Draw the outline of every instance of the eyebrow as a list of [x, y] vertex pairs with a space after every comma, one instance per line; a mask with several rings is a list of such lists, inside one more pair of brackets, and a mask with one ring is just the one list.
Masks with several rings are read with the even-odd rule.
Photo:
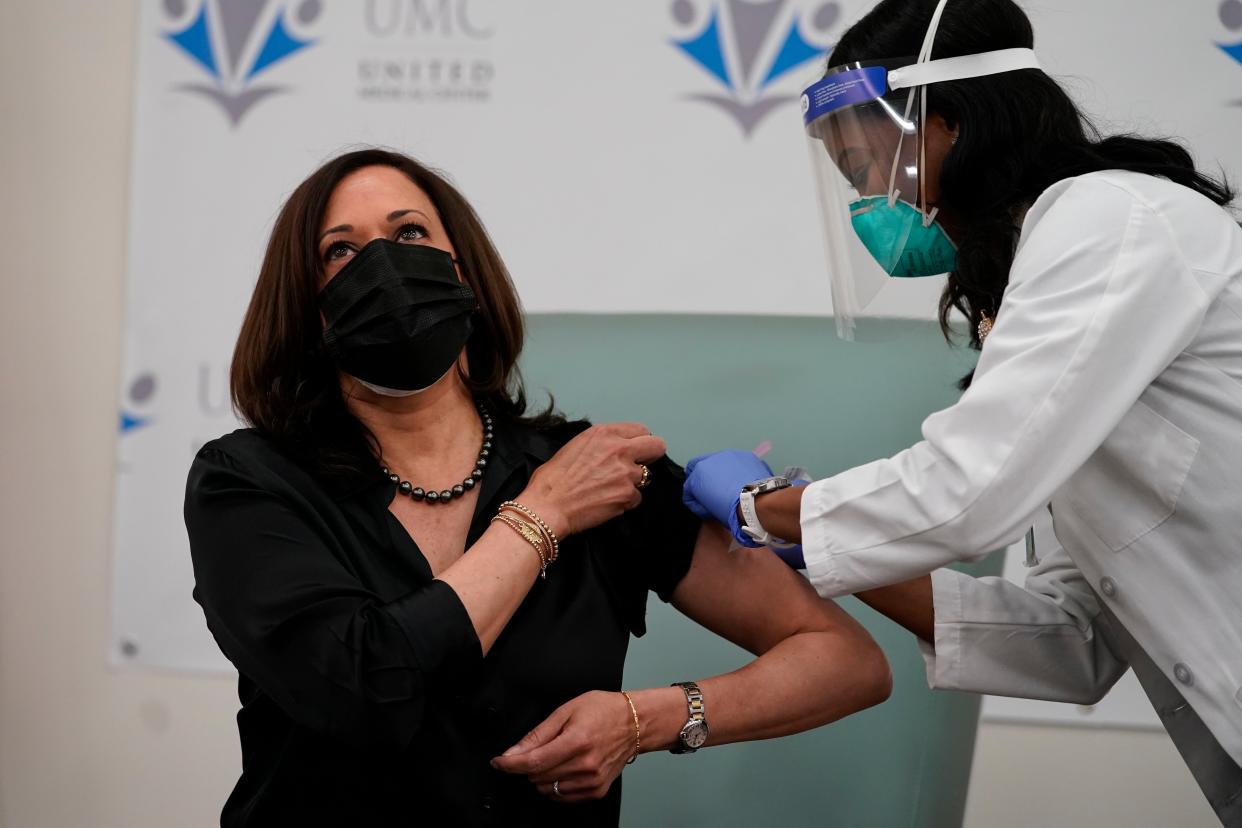
[[[404, 216], [411, 214], [416, 214], [420, 216], [425, 220], [429, 220], [425, 213], [419, 210], [411, 208], [394, 210], [388, 214], [386, 218], [387, 222], [391, 223]], [[319, 238], [320, 242], [328, 236], [337, 233], [350, 232], [354, 229], [352, 225], [345, 224], [335, 226], [324, 231]]]
[[859, 155], [866, 155], [866, 151], [857, 147], [846, 147], [838, 155], [836, 161], [838, 168], [842, 168], [850, 161], [852, 156]]

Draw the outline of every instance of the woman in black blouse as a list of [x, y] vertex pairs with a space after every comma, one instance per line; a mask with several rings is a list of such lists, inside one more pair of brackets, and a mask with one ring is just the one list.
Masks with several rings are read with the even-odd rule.
[[[703, 525], [681, 505], [681, 470], [664, 456], [664, 444], [640, 426], [569, 423], [550, 412], [529, 416], [515, 366], [522, 342], [521, 308], [504, 266], [470, 206], [444, 179], [403, 155], [368, 149], [331, 160], [296, 189], [278, 217], [235, 352], [231, 378], [235, 406], [251, 426], [205, 445], [190, 470], [185, 510], [199, 601], [218, 644], [240, 673], [242, 776], [224, 808], [223, 825], [617, 825], [621, 769], [640, 752], [669, 749], [705, 733], [687, 703], [701, 695], [711, 744], [778, 736], [822, 725], [885, 699], [889, 686], [888, 664], [863, 629], [769, 553], [729, 549], [725, 533]], [[759, 657], [739, 671], [702, 681], [694, 694], [675, 686], [619, 693], [628, 636], [642, 634], [648, 590]]]

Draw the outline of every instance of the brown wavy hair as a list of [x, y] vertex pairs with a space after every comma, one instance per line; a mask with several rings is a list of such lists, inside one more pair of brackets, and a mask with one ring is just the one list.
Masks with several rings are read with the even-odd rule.
[[524, 341], [524, 320], [518, 296], [507, 269], [477, 214], [459, 191], [441, 174], [406, 155], [385, 149], [371, 148], [344, 153], [321, 166], [296, 188], [277, 216], [232, 358], [230, 388], [235, 411], [251, 426], [320, 473], [363, 472], [379, 449], [373, 436], [348, 410], [340, 391], [337, 368], [325, 349], [318, 299], [323, 272], [315, 241], [329, 200], [337, 185], [352, 172], [368, 166], [389, 166], [402, 172], [430, 197], [457, 252], [462, 272], [478, 301], [473, 331], [466, 346], [470, 368], [461, 378], [474, 396], [498, 415], [546, 427], [564, 422], [551, 408], [528, 418], [525, 392], [517, 363]]

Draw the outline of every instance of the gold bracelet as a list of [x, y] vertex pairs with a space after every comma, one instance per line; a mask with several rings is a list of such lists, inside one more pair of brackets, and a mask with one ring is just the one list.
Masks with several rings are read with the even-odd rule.
[[491, 522], [499, 521], [511, 528], [534, 548], [540, 560], [540, 577], [545, 579], [549, 560], [544, 551], [544, 539], [535, 527], [529, 524], [502, 514], [498, 514], [493, 517]]
[[542, 533], [550, 549], [549, 562], [554, 562], [559, 556], [559, 540], [551, 529], [533, 510], [515, 501], [507, 501], [501, 504], [500, 511], [508, 509], [516, 512], [533, 521]]
[[533, 520], [544, 534], [550, 548], [549, 562], [554, 562], [559, 555], [559, 540], [556, 535], [546, 523], [531, 509], [515, 501], [506, 501], [501, 504], [500, 510], [510, 509], [518, 512]]
[[546, 580], [546, 573], [549, 560], [545, 553], [545, 542], [541, 535], [534, 526], [506, 515], [498, 514], [492, 518], [492, 522], [500, 521], [511, 528], [534, 548], [540, 560], [540, 577]]
[[622, 689], [621, 693], [629, 705], [633, 719], [635, 730], [635, 746], [633, 755], [627, 760], [626, 765], [631, 764], [637, 759], [641, 749], [641, 732], [638, 714], [630, 694]]
[[530, 523], [506, 514], [498, 514], [492, 518], [493, 522], [498, 520], [511, 527], [539, 551], [542, 558], [548, 559], [546, 542], [537, 527]]

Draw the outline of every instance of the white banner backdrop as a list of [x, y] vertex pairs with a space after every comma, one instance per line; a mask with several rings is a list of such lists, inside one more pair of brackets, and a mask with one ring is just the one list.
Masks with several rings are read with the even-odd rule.
[[[198, 445], [236, 426], [228, 405], [227, 363], [273, 219], [284, 198], [317, 164], [344, 150], [373, 143], [404, 150], [450, 173], [487, 222], [531, 312], [649, 312], [829, 315], [831, 306], [796, 95], [819, 72], [822, 53], [871, 2], [850, 0], [142, 0], [137, 62], [126, 337], [116, 509], [112, 659], [117, 663], [191, 670], [228, 670], [190, 597], [192, 580], [181, 512], [185, 473]], [[1242, 0], [1166, 2], [1042, 0], [1029, 3], [1045, 63], [1108, 128], [1183, 136], [1203, 159], [1242, 169], [1236, 135], [1242, 122], [1242, 52], [1220, 48], [1242, 40]], [[938, 280], [894, 280], [871, 310], [878, 315], [933, 318]]]

